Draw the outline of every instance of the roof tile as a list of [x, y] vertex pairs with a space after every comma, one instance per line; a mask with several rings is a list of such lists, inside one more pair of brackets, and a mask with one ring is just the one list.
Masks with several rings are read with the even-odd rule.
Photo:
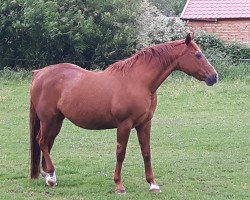
[[195, 19], [200, 18], [198, 19], [228, 18], [250, 18], [250, 0], [197, 0], [189, 0], [186, 5], [182, 13], [181, 18], [184, 19]]

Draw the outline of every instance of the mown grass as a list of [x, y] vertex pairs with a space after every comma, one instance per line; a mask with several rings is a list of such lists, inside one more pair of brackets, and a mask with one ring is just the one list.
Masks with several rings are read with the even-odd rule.
[[29, 127], [28, 123], [29, 101], [29, 81], [27, 77], [15, 78], [0, 78], [0, 191], [0, 199], [98, 199], [102, 200], [109, 199], [205, 199], [250, 199], [250, 177], [249, 173], [250, 161], [250, 83], [248, 78], [244, 80], [222, 81], [213, 87], [208, 87], [195, 80], [187, 78], [169, 78], [161, 87], [158, 92], [158, 107], [153, 122], [151, 144], [152, 142], [152, 160], [157, 181], [161, 187], [162, 193], [153, 194], [148, 191], [149, 187], [144, 179], [144, 168], [135, 132], [132, 131], [123, 170], [123, 179], [128, 193], [121, 197], [114, 194], [114, 184], [112, 179], [115, 163], [115, 151], [116, 145], [115, 130], [95, 131], [89, 131], [81, 129], [65, 121], [61, 132], [57, 138], [52, 153], [53, 160], [57, 170], [58, 184], [57, 188], [46, 188], [42, 178], [34, 181], [29, 180], [28, 174], [29, 166]]

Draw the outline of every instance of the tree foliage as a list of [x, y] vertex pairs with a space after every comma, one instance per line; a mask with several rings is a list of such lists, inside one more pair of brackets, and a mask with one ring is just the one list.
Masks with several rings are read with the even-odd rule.
[[150, 0], [156, 7], [162, 11], [165, 15], [170, 16], [179, 16], [181, 13], [187, 1], [187, 0], [156, 0]]
[[[66, 1], [62, 0], [4, 0], [0, 8], [0, 66], [15, 66], [15, 62], [20, 59], [24, 68], [31, 68], [58, 62], [69, 61], [81, 61], [80, 64], [90, 67], [93, 62], [102, 66], [109, 64], [108, 60], [123, 58], [131, 53], [135, 49], [136, 41], [133, 24], [136, 16], [136, 9], [139, 1], [121, 0], [70, 0]], [[33, 60], [39, 62], [26, 62], [26, 60]]]
[[186, 27], [184, 22], [178, 18], [174, 17], [168, 17], [161, 12], [150, 0], [143, 0], [141, 5], [140, 6], [139, 11], [139, 16], [136, 21], [137, 21], [139, 31], [138, 32], [138, 44], [139, 48], [142, 46], [146, 46], [154, 44], [161, 43], [177, 39], [183, 38], [185, 37], [187, 32], [188, 32], [188, 28]]

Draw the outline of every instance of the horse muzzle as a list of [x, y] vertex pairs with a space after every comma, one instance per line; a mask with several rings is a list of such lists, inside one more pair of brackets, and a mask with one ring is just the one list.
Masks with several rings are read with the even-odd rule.
[[210, 76], [208, 76], [205, 80], [205, 81], [208, 86], [212, 86], [216, 83], [218, 82], [218, 74], [216, 74], [218, 73], [214, 74]]

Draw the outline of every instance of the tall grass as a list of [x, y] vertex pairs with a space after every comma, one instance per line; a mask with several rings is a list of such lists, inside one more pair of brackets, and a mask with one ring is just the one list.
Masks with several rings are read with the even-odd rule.
[[[228, 62], [224, 60], [220, 61], [221, 60], [211, 60], [212, 65], [214, 66], [219, 75], [219, 81], [227, 82], [230, 81], [243, 81], [249, 83], [250, 83], [250, 62], [242, 62], [238, 64], [233, 64]], [[181, 80], [181, 81], [185, 80], [192, 79], [192, 77], [186, 75], [182, 72], [176, 71], [175, 73], [174, 71], [170, 77], [173, 81], [177, 81]]]
[[221, 80], [225, 81], [240, 80], [244, 80], [250, 82], [250, 62], [243, 62], [236, 64], [232, 64], [229, 62], [217, 60], [213, 61], [212, 60], [213, 65], [216, 69], [219, 75], [220, 79]]
[[0, 70], [0, 80], [5, 82], [8, 81], [25, 81], [30, 80], [31, 76], [31, 72], [27, 70], [22, 69], [18, 69], [14, 70], [6, 67], [2, 70]]

